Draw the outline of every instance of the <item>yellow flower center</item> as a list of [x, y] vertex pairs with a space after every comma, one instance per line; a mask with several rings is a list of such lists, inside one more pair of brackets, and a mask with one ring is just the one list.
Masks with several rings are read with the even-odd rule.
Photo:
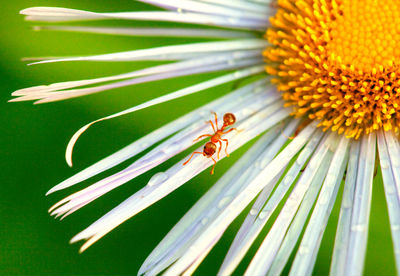
[[379, 129], [399, 131], [400, 121], [400, 0], [278, 0], [278, 9], [276, 15], [271, 18], [272, 27], [268, 30], [266, 35], [271, 45], [264, 53], [267, 64], [266, 70], [270, 74], [276, 76], [273, 81], [283, 93], [283, 97], [287, 106], [293, 106], [293, 115], [300, 116], [306, 115], [311, 119], [320, 120], [325, 130], [330, 129], [357, 139], [362, 134], [366, 134]]

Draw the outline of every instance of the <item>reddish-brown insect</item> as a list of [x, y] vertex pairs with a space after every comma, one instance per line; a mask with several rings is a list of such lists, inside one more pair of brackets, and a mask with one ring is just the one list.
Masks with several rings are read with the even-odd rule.
[[195, 154], [201, 154], [204, 156], [213, 160], [214, 164], [210, 174], [213, 174], [216, 163], [216, 161], [213, 156], [217, 150], [217, 142], [219, 146], [217, 157], [219, 160], [219, 155], [221, 151], [222, 147], [222, 141], [226, 142], [225, 153], [229, 157], [227, 150], [229, 143], [227, 139], [220, 138], [221, 136], [230, 132], [238, 129], [234, 128], [230, 128], [228, 131], [226, 128], [233, 125], [236, 121], [234, 114], [230, 113], [224, 114], [223, 119], [223, 125], [219, 130], [218, 126], [217, 113], [213, 112], [215, 119], [215, 126], [211, 119], [208, 121], [211, 125], [214, 131], [214, 134], [205, 134], [200, 136], [193, 141], [195, 142], [202, 138], [207, 137], [211, 137], [210, 142], [208, 142], [204, 145], [203, 152], [193, 152], [190, 157], [183, 165], [187, 164]]

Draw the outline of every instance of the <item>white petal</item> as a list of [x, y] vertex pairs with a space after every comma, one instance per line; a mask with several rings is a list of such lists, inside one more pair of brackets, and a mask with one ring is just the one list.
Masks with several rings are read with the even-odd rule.
[[[241, 168], [242, 173], [235, 172], [235, 178], [229, 182], [229, 186], [225, 186], [221, 192], [196, 219], [190, 226], [186, 228], [181, 236], [176, 240], [174, 244], [169, 246], [168, 251], [154, 264], [150, 268], [148, 272], [151, 274], [165, 269], [170, 264], [184, 255], [191, 245], [217, 216], [222, 212], [225, 206], [238, 194], [239, 194], [248, 181], [250, 181], [255, 178], [254, 169], [259, 166], [248, 165], [247, 169]], [[279, 150], [279, 145], [280, 141], [275, 140], [272, 144], [267, 146], [265, 150], [258, 156], [255, 162], [259, 162], [268, 158]], [[212, 242], [203, 250], [209, 252], [221, 236], [224, 231], [223, 229], [220, 234], [212, 238]], [[271, 186], [279, 180], [279, 175], [274, 178], [270, 186]], [[196, 260], [201, 257], [200, 252], [199, 250], [194, 257]], [[290, 134], [290, 130], [294, 131], [294, 129], [285, 128], [285, 133], [287, 129]], [[293, 127], [294, 123], [290, 125]]]
[[[189, 69], [211, 67], [217, 65], [230, 63], [230, 64], [234, 63], [238, 60], [245, 59], [249, 59], [262, 56], [259, 50], [248, 50], [246, 51], [238, 51], [207, 55], [206, 57], [194, 58], [169, 64], [159, 65], [131, 72], [112, 76], [85, 80], [71, 81], [56, 83], [49, 85], [42, 85], [18, 90], [12, 93], [13, 96], [26, 96], [24, 95], [35, 96], [30, 99], [39, 99], [48, 96], [54, 95], [54, 93], [49, 93], [56, 91], [61, 92], [73, 88], [101, 83], [134, 78], [172, 72], [186, 71]], [[172, 73], [170, 76], [174, 76]]]
[[375, 161], [376, 145], [376, 137], [375, 132], [362, 137], [360, 155], [358, 167], [357, 178], [352, 216], [349, 241], [348, 246], [348, 251], [346, 260], [345, 275], [349, 275], [353, 276], [362, 275], [364, 265], [366, 250], [368, 231], [369, 217], [372, 193], [372, 187]]
[[241, 18], [230, 16], [221, 16], [195, 13], [187, 12], [183, 13], [179, 12], [161, 11], [139, 12], [100, 13], [91, 12], [73, 9], [53, 7], [33, 7], [21, 11], [20, 14], [27, 15], [26, 20], [34, 21], [53, 22], [65, 22], [91, 20], [106, 20], [108, 19], [129, 20], [160, 21], [184, 23], [189, 23], [216, 26], [234, 28], [243, 28], [260, 31], [265, 31], [268, 25], [268, 23], [264, 21]]
[[310, 186], [306, 192], [297, 212], [287, 231], [278, 251], [275, 256], [272, 262], [268, 275], [280, 275], [289, 258], [291, 253], [300, 237], [310, 212], [315, 202], [322, 184], [327, 172], [332, 155], [331, 153], [328, 153], [324, 160], [321, 161], [321, 165], [318, 170], [314, 177]]
[[[68, 90], [53, 92], [34, 92], [18, 98], [10, 100], [10, 102], [14, 102], [41, 99], [35, 102], [35, 104], [39, 104], [69, 99], [71, 98], [84, 96], [112, 89], [134, 85], [142, 83], [150, 82], [172, 78], [203, 73], [217, 71], [233, 70], [246, 68], [253, 72], [255, 66], [261, 68], [261, 60], [257, 57], [252, 59], [238, 60], [233, 60], [232, 62], [228, 62], [217, 64], [211, 67], [205, 67], [191, 68], [184, 70], [173, 71], [136, 78], [126, 80], [98, 86], [86, 88]], [[258, 72], [253, 74], [262, 73], [264, 71]]]
[[344, 188], [339, 219], [336, 234], [331, 266], [330, 271], [330, 275], [336, 275], [338, 276], [345, 275], [345, 268], [348, 243], [350, 235], [351, 217], [354, 201], [355, 187], [357, 179], [358, 165], [361, 143], [360, 141], [352, 141], [350, 151], [350, 156], [346, 173], [345, 185]]
[[142, 28], [120, 27], [99, 27], [95, 26], [91, 27], [83, 26], [62, 26], [55, 25], [51, 26], [35, 26], [34, 30], [38, 31], [47, 30], [59, 31], [80, 32], [100, 34], [130, 36], [134, 36], [177, 37], [192, 37], [215, 38], [219, 39], [228, 38], [255, 38], [257, 34], [249, 32], [238, 31], [211, 29], [178, 28]]
[[127, 61], [150, 60], [155, 59], [172, 60], [182, 58], [187, 58], [193, 55], [195, 56], [204, 53], [210, 54], [214, 52], [224, 52], [242, 50], [261, 49], [265, 48], [268, 44], [265, 39], [244, 39], [240, 40], [225, 41], [213, 42], [204, 42], [178, 45], [164, 46], [153, 48], [129, 51], [108, 54], [79, 57], [52, 58], [34, 63], [35, 64], [59, 62], [72, 61], [101, 61], [106, 62]]
[[276, 10], [274, 9], [270, 7], [271, 6], [259, 4], [249, 2], [251, 1], [235, 0], [200, 0], [201, 2], [205, 2], [209, 3], [216, 4], [228, 7], [250, 11], [255, 13], [259, 13], [266, 14], [271, 13]]
[[250, 12], [246, 10], [221, 6], [209, 3], [203, 3], [198, 1], [184, 0], [167, 0], [169, 1], [161, 0], [139, 0], [142, 2], [152, 4], [165, 9], [173, 10], [177, 10], [181, 12], [191, 12], [209, 14], [224, 16], [232, 16], [240, 18], [247, 18], [253, 20], [259, 20], [266, 23], [268, 20], [267, 14], [262, 14], [258, 13]]
[[393, 177], [395, 181], [394, 184], [396, 185], [397, 195], [397, 196], [400, 201], [400, 148], [398, 140], [398, 137], [392, 133], [386, 131], [385, 134], [385, 138], [387, 146], [391, 164], [393, 173]]
[[230, 248], [218, 273], [220, 275], [230, 275], [240, 262], [269, 219], [271, 215], [277, 207], [297, 177], [306, 162], [312, 154], [320, 141], [323, 133], [322, 131], [316, 131], [316, 132], [305, 147], [300, 153], [297, 159], [293, 164], [277, 187], [270, 199], [267, 201], [266, 205], [262, 204], [261, 206], [262, 210], [258, 210], [255, 206], [252, 207], [257, 209], [256, 216], [249, 214], [237, 234]]
[[[70, 241], [74, 242], [83, 239], [88, 239], [81, 249], [84, 250], [103, 236], [123, 222], [168, 194], [214, 163], [210, 160], [199, 156], [192, 159], [188, 165], [182, 166], [183, 161], [177, 164], [164, 173], [160, 173], [150, 180], [147, 186], [126, 200], [76, 236]], [[285, 109], [278, 111], [267, 108], [266, 110], [255, 114], [236, 127], [244, 130], [239, 134], [230, 133], [225, 136], [230, 142], [230, 151], [232, 152], [243, 144], [288, 116], [290, 112]], [[225, 153], [221, 152], [221, 159], [225, 157]], [[269, 120], [264, 119], [269, 116]]]
[[[337, 136], [335, 133], [331, 133], [324, 138], [316, 151], [313, 155], [307, 166], [282, 209], [278, 217], [275, 221], [271, 229], [261, 245], [246, 271], [246, 275], [265, 275], [270, 268], [273, 261], [285, 236], [286, 232], [295, 216], [298, 209], [302, 203], [305, 194], [309, 191], [309, 198], [312, 198], [312, 195], [317, 194], [320, 186], [326, 174], [327, 168], [326, 164], [329, 164], [332, 155], [331, 150], [335, 150], [337, 143]], [[303, 210], [306, 210], [312, 206], [314, 202], [310, 200], [304, 204]], [[310, 192], [310, 187], [313, 187]]]
[[[218, 207], [218, 205], [224, 206], [227, 202], [226, 197], [234, 191], [238, 189], [236, 185], [242, 185], [243, 181], [238, 181], [241, 175], [244, 175], [248, 168], [252, 166], [256, 161], [257, 157], [264, 151], [268, 149], [271, 143], [281, 132], [284, 125], [281, 124], [274, 127], [265, 134], [224, 174], [222, 178], [217, 181], [210, 189], [185, 215], [164, 238], [148, 257], [140, 269], [138, 274], [143, 274], [152, 271], [162, 271], [177, 258], [173, 259], [173, 252], [179, 249], [188, 247], [188, 241], [192, 239], [195, 235], [198, 235], [209, 221], [216, 215], [211, 213], [211, 206]], [[167, 265], [163, 264], [168, 261]]]
[[161, 103], [194, 93], [201, 91], [205, 89], [219, 85], [228, 82], [263, 72], [265, 66], [257, 66], [253, 67], [239, 71], [198, 84], [179, 90], [168, 95], [157, 98], [145, 103], [135, 107], [102, 118], [94, 121], [84, 126], [76, 132], [68, 143], [65, 157], [68, 164], [72, 167], [72, 156], [73, 148], [77, 140], [83, 132], [84, 132], [91, 126], [96, 123], [121, 116], [139, 110], [146, 108], [153, 105]]
[[204, 119], [209, 116], [210, 111], [214, 111], [221, 106], [225, 106], [230, 109], [230, 103], [232, 103], [238, 99], [242, 100], [243, 97], [250, 93], [256, 93], [264, 91], [267, 84], [268, 79], [265, 78], [242, 87], [220, 98], [193, 111], [158, 129], [109, 156], [92, 165], [86, 169], [59, 184], [50, 190], [47, 194], [69, 187], [87, 179], [112, 167], [129, 159], [176, 132], [199, 121]]
[[[211, 250], [216, 243], [220, 238], [222, 236], [223, 232], [214, 240], [214, 242], [211, 246], [204, 251], [186, 270], [182, 273], [182, 276], [189, 276], [193, 274], [193, 273], [201, 263]], [[152, 274], [147, 274], [146, 272], [146, 276]], [[157, 273], [158, 274], [153, 274], [155, 275], [159, 274]]]
[[388, 132], [384, 134], [382, 130], [378, 134], [378, 141], [379, 155], [382, 173], [386, 199], [388, 208], [393, 243], [395, 256], [396, 266], [398, 274], [400, 274], [400, 201], [398, 196], [399, 192], [398, 185], [394, 177], [394, 172], [400, 168], [394, 166], [390, 159], [397, 158], [396, 153], [397, 152], [389, 151], [385, 140], [385, 136], [394, 136], [393, 139], [397, 139], [394, 134]]
[[225, 231], [228, 226], [257, 195], [263, 188], [267, 185], [283, 170], [293, 157], [304, 145], [315, 130], [315, 122], [308, 126], [284, 149], [277, 155], [272, 162], [267, 165], [257, 177], [243, 188], [240, 193], [229, 202], [218, 216], [208, 226], [192, 244], [191, 246], [181, 258], [168, 269], [167, 273], [174, 275], [178, 274], [185, 270], [197, 257], [198, 253], [209, 247], [212, 240], [220, 234], [221, 230]]
[[[96, 183], [60, 201], [49, 210], [54, 215], [62, 215], [68, 212], [72, 209], [75, 211], [99, 197], [121, 185], [142, 174], [178, 154], [189, 147], [193, 145], [193, 139], [209, 131], [212, 132], [210, 125], [206, 122], [201, 121], [194, 123], [189, 127], [178, 133], [135, 162], [127, 168]], [[274, 110], [278, 109], [282, 106], [282, 102], [275, 103], [278, 99], [279, 95], [275, 93], [275, 97], [267, 93], [258, 93], [256, 94], [251, 94], [240, 101], [234, 101], [231, 103], [227, 103], [217, 110], [221, 115], [228, 111], [234, 113], [238, 120], [244, 120], [255, 112], [264, 109], [269, 105], [271, 105], [270, 109]]]
[[165, 103], [166, 99], [176, 99], [179, 94], [185, 94], [183, 91], [192, 90], [196, 87], [206, 86], [205, 84], [211, 85], [213, 83], [219, 83], [228, 82], [251, 75], [263, 73], [262, 66], [259, 58], [252, 58], [254, 59], [238, 60], [233, 60], [232, 62], [220, 63], [208, 68], [206, 67], [190, 68], [186, 70], [172, 71], [165, 73], [142, 77], [93, 87], [61, 91], [52, 93], [28, 95], [24, 97], [19, 98], [19, 100], [31, 100], [38, 97], [41, 100], [36, 101], [35, 104], [45, 103], [69, 99], [83, 96], [117, 88], [134, 85], [147, 82], [150, 82], [177, 77], [217, 71], [234, 70], [238, 70], [230, 74], [231, 77], [224, 76], [214, 79], [179, 90], [180, 93], [176, 92], [171, 95], [167, 95], [154, 100], [151, 102], [158, 102], [162, 98]]
[[[322, 238], [324, 232], [330, 215], [337, 196], [337, 195], [348, 159], [348, 151], [349, 139], [344, 136], [341, 136], [339, 144], [335, 152], [316, 203], [298, 250], [290, 271], [290, 275], [311, 275], [315, 263]], [[281, 256], [289, 256], [291, 252], [284, 252]], [[292, 245], [297, 242], [292, 241]]]
[[277, 1], [275, 0], [247, 0], [250, 2], [256, 3], [271, 4]]

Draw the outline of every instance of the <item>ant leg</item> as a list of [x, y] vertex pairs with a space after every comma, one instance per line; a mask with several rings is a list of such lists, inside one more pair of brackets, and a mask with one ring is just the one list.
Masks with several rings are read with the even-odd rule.
[[222, 134], [226, 134], [234, 130], [237, 130], [234, 128], [232, 128], [228, 130], [222, 133]]
[[212, 176], [214, 174], [214, 170], [217, 163], [216, 161], [213, 157], [209, 157], [213, 160], [214, 164], [210, 173]]
[[215, 120], [215, 124], [218, 131], [218, 123], [217, 116], [216, 112], [213, 112]]
[[240, 130], [239, 130], [236, 128], [230, 128], [230, 129], [222, 133], [222, 134], [226, 134], [234, 130], [239, 133], [243, 131], [242, 129]]
[[[218, 160], [219, 158], [222, 147], [222, 142], [219, 140], [218, 142], [220, 146], [217, 154]], [[223, 140], [222, 138], [221, 140]]]
[[202, 135], [197, 138], [193, 140], [193, 142], [197, 142], [199, 140], [204, 137], [210, 137], [213, 135], [209, 134], [204, 134], [206, 135]]
[[216, 130], [212, 121], [211, 120], [207, 121], [210, 123], [212, 127], [214, 132], [216, 132]]
[[186, 165], [192, 158], [195, 154], [200, 154], [204, 155], [204, 153], [202, 152], [193, 152], [189, 159], [185, 162], [184, 161], [183, 165]]
[[228, 154], [227, 150], [229, 143], [227, 139], [220, 139], [225, 142], [226, 142], [225, 152], [227, 157], [229, 157], [229, 152]]

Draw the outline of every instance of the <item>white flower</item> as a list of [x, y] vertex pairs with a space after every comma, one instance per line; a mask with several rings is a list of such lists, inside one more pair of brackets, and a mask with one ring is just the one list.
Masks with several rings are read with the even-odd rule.
[[[49, 193], [67, 188], [102, 172], [152, 147], [148, 153], [123, 170], [63, 199], [50, 209], [52, 215], [66, 217], [106, 193], [144, 173], [190, 147], [196, 137], [213, 131], [207, 121], [213, 118], [211, 112], [215, 111], [221, 120], [223, 114], [230, 112], [238, 118], [235, 127], [241, 131], [227, 133], [223, 138], [228, 140], [230, 153], [255, 137], [261, 136], [252, 147], [193, 207], [158, 245], [140, 268], [139, 274], [153, 275], [163, 272], [167, 275], [190, 274], [195, 270], [239, 214], [256, 199], [234, 240], [219, 271], [219, 275], [228, 275], [233, 272], [280, 204], [285, 203], [246, 271], [246, 275], [277, 275], [281, 273], [294, 249], [298, 250], [290, 270], [290, 275], [311, 275], [323, 234], [344, 177], [345, 181], [331, 268], [332, 275], [362, 275], [366, 249], [372, 187], [377, 149], [385, 186], [398, 273], [400, 265], [400, 146], [398, 137], [399, 127], [396, 110], [400, 103], [391, 91], [396, 91], [397, 72], [389, 50], [379, 48], [373, 60], [369, 60], [370, 56], [360, 57], [369, 46], [369, 41], [360, 39], [353, 43], [358, 51], [352, 52], [344, 47], [347, 33], [333, 31], [347, 16], [349, 1], [199, 0], [141, 0], [165, 9], [167, 11], [99, 13], [68, 9], [39, 7], [22, 10], [28, 20], [54, 22], [114, 19], [168, 21], [213, 26], [217, 28], [140, 28], [53, 26], [37, 27], [43, 29], [137, 36], [169, 36], [217, 38], [221, 40], [82, 57], [44, 58], [34, 64], [73, 61], [171, 61], [170, 63], [110, 77], [58, 83], [19, 90], [13, 93], [14, 101], [36, 100], [40, 103], [62, 100], [135, 84], [208, 72], [231, 71], [219, 77], [205, 81], [95, 121], [83, 127], [73, 136], [66, 152], [67, 163], [72, 165], [72, 148], [79, 136], [94, 123], [116, 117], [226, 83], [252, 76], [259, 76], [255, 80], [160, 128], [52, 188]], [[170, 193], [212, 165], [214, 161], [199, 154], [183, 167], [186, 157], [166, 171], [154, 175], [146, 186], [72, 238], [72, 242], [87, 240], [81, 248], [82, 252], [116, 227]], [[354, 8], [371, 10], [375, 2], [371, 0]], [[275, 76], [273, 86], [266, 72]], [[379, 19], [387, 25], [390, 16]], [[267, 30], [268, 43], [261, 35]], [[219, 160], [227, 155], [222, 149]]]

